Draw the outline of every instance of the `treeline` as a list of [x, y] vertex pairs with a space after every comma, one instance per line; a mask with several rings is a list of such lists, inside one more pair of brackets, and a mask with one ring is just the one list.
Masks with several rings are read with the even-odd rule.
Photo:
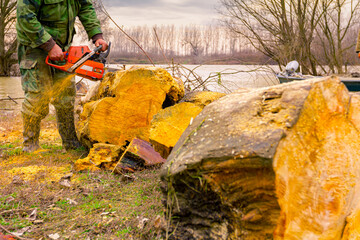
[[[218, 25], [209, 25], [205, 26], [193, 25], [178, 26], [170, 25], [166, 25], [150, 27], [151, 26], [140, 26], [124, 27], [124, 31], [134, 39], [146, 52], [154, 62], [159, 63], [173, 62], [177, 63], [194, 64], [277, 64], [275, 61], [257, 49], [244, 37], [231, 31], [224, 26]], [[127, 38], [119, 29], [106, 27], [104, 30], [106, 38], [112, 42], [111, 61], [119, 64], [134, 63], [150, 63], [138, 46], [132, 41]], [[341, 54], [344, 55], [344, 65], [355, 65], [359, 64], [359, 60], [357, 56], [354, 52], [354, 47], [357, 35], [357, 28], [349, 30], [344, 41], [349, 46], [354, 46], [343, 50]], [[316, 43], [321, 43], [322, 39], [315, 37], [313, 46], [315, 47], [313, 51], [318, 57], [317, 61], [322, 65], [326, 65], [328, 61], [327, 56], [324, 55], [322, 48], [316, 47]], [[285, 48], [283, 54], [287, 56], [289, 50]], [[288, 60], [298, 60], [295, 53], [294, 59]]]
[[221, 8], [220, 12], [223, 24], [240, 38], [245, 39], [255, 48], [278, 63], [280, 65], [284, 65], [288, 62], [295, 59], [299, 61], [303, 73], [313, 75], [334, 73], [341, 74], [347, 73], [346, 66], [351, 64], [358, 63], [355, 52], [356, 35], [359, 30], [360, 22], [360, 0], [323, 0], [319, 1], [303, 0], [283, 0], [279, 1], [259, 0], [220, 0]]
[[[244, 39], [239, 38], [235, 36], [224, 27], [211, 25], [206, 26], [190, 25], [184, 26], [165, 25], [152, 27], [144, 26], [124, 27], [125, 32], [133, 38], [145, 51], [149, 55], [153, 61], [163, 63], [171, 61], [192, 64], [199, 64], [203, 63], [214, 64], [262, 64], [269, 63], [269, 58], [255, 49]], [[105, 34], [108, 39], [112, 41], [111, 59], [116, 62], [120, 63], [135, 62], [147, 62], [146, 56], [142, 52], [139, 47], [119, 30], [115, 29], [106, 29]]]

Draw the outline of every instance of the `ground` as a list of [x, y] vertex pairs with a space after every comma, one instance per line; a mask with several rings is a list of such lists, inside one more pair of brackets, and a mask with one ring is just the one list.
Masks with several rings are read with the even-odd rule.
[[[42, 122], [40, 144], [44, 150], [29, 155], [22, 152], [22, 124], [20, 112], [1, 111], [0, 117], [0, 233], [7, 234], [14, 232], [20, 233], [20, 238], [33, 239], [158, 239], [163, 220], [163, 207], [161, 203], [160, 181], [158, 175], [159, 169], [150, 169], [126, 175], [115, 175], [110, 172], [89, 173], [77, 173], [72, 171], [72, 164], [78, 159], [86, 156], [86, 151], [76, 151], [66, 152], [62, 149], [60, 137], [57, 131], [55, 117], [52, 113]], [[69, 174], [73, 174], [70, 178], [70, 183], [60, 179]]]

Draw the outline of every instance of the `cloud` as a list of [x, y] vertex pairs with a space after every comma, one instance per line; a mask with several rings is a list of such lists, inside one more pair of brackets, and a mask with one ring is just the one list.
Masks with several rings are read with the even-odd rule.
[[217, 17], [215, 7], [217, 0], [156, 0], [104, 0], [104, 4], [113, 18], [118, 20], [121, 25], [143, 25], [145, 24], [150, 25], [173, 24], [177, 25], [179, 24], [183, 25], [188, 24], [207, 24]]
[[143, 7], [156, 5], [162, 2], [162, 0], [123, 0], [107, 0], [103, 2], [105, 3], [105, 5], [113, 7]]
[[116, 7], [140, 7], [138, 6], [147, 7], [170, 7], [174, 6], [191, 7], [203, 7], [207, 8], [211, 5], [215, 4], [218, 0], [195, 0], [197, 1], [189, 0], [130, 0], [132, 1], [126, 0], [105, 0], [104, 2], [107, 6]]

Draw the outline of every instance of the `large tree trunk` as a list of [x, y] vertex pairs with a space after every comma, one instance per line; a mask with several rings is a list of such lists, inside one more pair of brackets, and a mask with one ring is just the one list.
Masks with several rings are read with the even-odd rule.
[[332, 240], [342, 239], [347, 216], [350, 224], [346, 227], [346, 236], [352, 236], [356, 223], [353, 216], [356, 216], [360, 199], [360, 117], [359, 97], [350, 95], [344, 85], [337, 78], [323, 79], [298, 82], [249, 91], [241, 91], [228, 95], [205, 107], [183, 134], [176, 145], [161, 173], [163, 191], [166, 202], [166, 216], [170, 224], [167, 229], [171, 239], [326, 239]]
[[16, 13], [16, 0], [7, 0], [5, 1], [0, 1], [0, 76], [9, 76], [11, 73], [11, 67], [17, 62], [15, 57], [17, 42], [15, 29]]

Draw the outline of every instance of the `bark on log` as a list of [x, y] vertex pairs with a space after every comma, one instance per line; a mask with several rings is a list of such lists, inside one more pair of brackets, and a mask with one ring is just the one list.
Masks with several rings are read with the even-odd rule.
[[79, 136], [82, 143], [88, 147], [91, 148], [94, 143], [108, 143], [122, 146], [127, 141], [137, 138], [149, 141], [149, 133], [150, 123], [154, 115], [160, 111], [163, 107], [172, 105], [180, 100], [184, 94], [184, 89], [164, 69], [152, 67], [134, 67], [128, 70], [111, 73], [106, 75], [93, 99], [97, 100], [85, 104], [77, 127]]
[[198, 106], [202, 108], [203, 108], [214, 101], [215, 101], [222, 97], [226, 95], [227, 94], [217, 92], [203, 91], [201, 92], [192, 92], [185, 95], [184, 98], [182, 98], [180, 102], [188, 102], [193, 103]]
[[[197, 116], [192, 125], [188, 127], [174, 148], [161, 172], [162, 187], [166, 204], [166, 216], [168, 220], [172, 219], [168, 229], [172, 239], [337, 239], [341, 239], [345, 228], [347, 237], [356, 231], [356, 221], [352, 214], [358, 215], [360, 195], [360, 108], [358, 95], [350, 95], [345, 86], [335, 77], [297, 82], [249, 91], [241, 91], [228, 95], [209, 105]], [[349, 222], [346, 228], [346, 217]]]

